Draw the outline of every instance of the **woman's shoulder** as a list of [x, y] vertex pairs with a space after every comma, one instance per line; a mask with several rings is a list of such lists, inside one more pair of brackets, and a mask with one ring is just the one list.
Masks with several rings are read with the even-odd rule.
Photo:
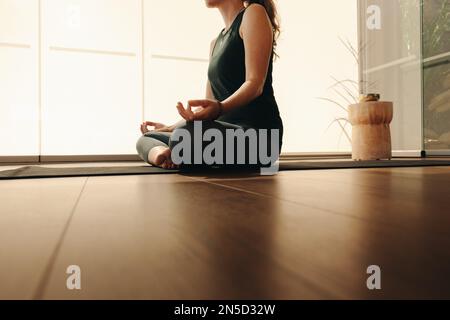
[[265, 30], [266, 26], [269, 31], [271, 30], [270, 24], [271, 25], [270, 19], [266, 9], [264, 6], [258, 3], [252, 3], [245, 9], [240, 29], [241, 38], [243, 33], [243, 29], [252, 28], [257, 28], [257, 29], [261, 28]]
[[264, 5], [257, 3], [253, 3], [249, 5], [248, 5], [244, 12], [244, 18], [249, 16], [254, 17], [259, 17], [257, 16], [266, 17], [268, 16], [266, 8], [265, 9]]
[[260, 23], [265, 23], [269, 21], [270, 21], [266, 8], [262, 5], [258, 3], [251, 3], [245, 10], [242, 19], [242, 24], [246, 24], [247, 23], [251, 24]]

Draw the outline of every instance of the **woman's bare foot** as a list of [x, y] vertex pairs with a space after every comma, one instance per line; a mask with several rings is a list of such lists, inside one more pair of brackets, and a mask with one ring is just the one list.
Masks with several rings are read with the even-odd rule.
[[176, 169], [179, 167], [173, 163], [171, 159], [171, 152], [170, 148], [162, 146], [158, 146], [151, 149], [148, 155], [148, 157], [149, 163], [155, 166], [165, 169]]

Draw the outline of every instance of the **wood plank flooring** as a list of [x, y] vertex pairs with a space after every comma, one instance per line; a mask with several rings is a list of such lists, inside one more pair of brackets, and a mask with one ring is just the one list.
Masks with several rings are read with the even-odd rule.
[[[272, 177], [249, 176], [244, 174], [131, 176], [9, 181], [0, 181], [0, 298], [71, 299], [347, 299], [450, 298], [450, 167], [332, 170], [284, 172]], [[382, 290], [369, 291], [366, 286], [368, 265], [380, 265], [382, 273]], [[80, 265], [82, 290], [67, 290], [66, 285], [68, 265]]]
[[59, 179], [21, 181], [17, 180], [4, 181], [0, 182], [0, 299], [32, 299], [37, 288], [44, 285], [41, 281], [50, 268], [55, 251], [64, 235], [79, 196], [87, 179], [83, 177], [65, 180]]

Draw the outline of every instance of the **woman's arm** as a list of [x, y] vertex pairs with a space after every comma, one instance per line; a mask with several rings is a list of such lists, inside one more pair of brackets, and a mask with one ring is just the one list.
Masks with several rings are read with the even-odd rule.
[[244, 42], [245, 50], [246, 80], [242, 86], [232, 95], [227, 99], [222, 102], [223, 112], [226, 112], [238, 107], [246, 105], [261, 95], [263, 91], [266, 79], [273, 46], [273, 31], [272, 26], [264, 6], [253, 4], [246, 9], [240, 31], [241, 36]]
[[[247, 7], [240, 30], [240, 34], [244, 42], [245, 52], [246, 80], [238, 90], [227, 99], [221, 102], [215, 100], [212, 94], [209, 81], [207, 87], [207, 99], [203, 100], [190, 100], [188, 105], [186, 110], [181, 103], [176, 107], [183, 118], [190, 121], [195, 120], [213, 120], [222, 114], [239, 107], [245, 106], [262, 94], [267, 75], [269, 65], [273, 46], [273, 30], [270, 20], [264, 7], [260, 5], [255, 4]], [[203, 107], [202, 111], [193, 114], [191, 107]]]

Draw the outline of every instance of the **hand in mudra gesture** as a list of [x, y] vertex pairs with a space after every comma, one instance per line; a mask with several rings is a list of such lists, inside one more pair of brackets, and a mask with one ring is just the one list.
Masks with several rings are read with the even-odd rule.
[[[222, 106], [220, 102], [216, 100], [206, 99], [200, 100], [190, 100], [186, 109], [181, 102], [178, 102], [177, 109], [180, 115], [187, 121], [216, 120], [222, 113]], [[191, 110], [195, 107], [195, 111]]]
[[[172, 132], [173, 130], [172, 126], [167, 126], [164, 124], [156, 122], [149, 121], [145, 121], [140, 125], [140, 129], [143, 135], [151, 131], [160, 132]], [[153, 130], [149, 129], [149, 127], [153, 127], [154, 128]]]

